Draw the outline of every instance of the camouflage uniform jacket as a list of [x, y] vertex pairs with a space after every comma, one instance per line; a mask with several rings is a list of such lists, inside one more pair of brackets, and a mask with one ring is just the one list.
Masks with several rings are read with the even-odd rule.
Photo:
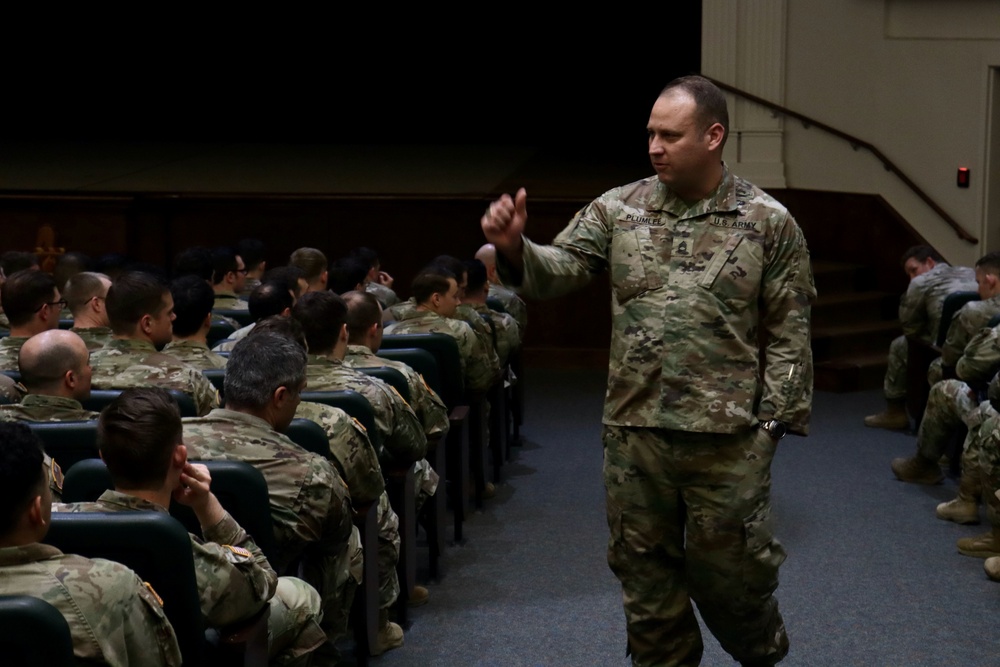
[[[84, 409], [78, 401], [68, 398], [36, 394], [27, 394], [20, 403], [0, 406], [0, 420], [7, 421], [54, 422], [69, 421], [84, 421], [95, 420], [99, 417], [99, 413]], [[57, 462], [44, 453], [45, 464], [49, 472], [49, 484], [56, 502], [61, 499], [64, 477], [63, 472]]]
[[501, 371], [498, 359], [490, 342], [485, 342], [475, 334], [469, 325], [463, 321], [443, 317], [433, 312], [413, 309], [385, 328], [385, 334], [434, 333], [444, 333], [453, 337], [457, 342], [465, 384], [465, 390], [473, 392], [485, 392], [499, 379]]
[[982, 329], [974, 335], [965, 348], [955, 367], [957, 377], [971, 386], [981, 387], [990, 381], [1000, 368], [1000, 327]]
[[244, 327], [239, 328], [226, 339], [222, 341], [212, 348], [212, 351], [217, 353], [231, 351], [235, 346], [237, 342], [248, 335], [255, 325], [255, 323], [252, 323]]
[[[456, 309], [453, 319], [467, 323], [487, 347], [494, 350], [492, 329], [469, 304], [461, 303]], [[404, 321], [412, 318], [414, 314], [419, 312], [416, 301], [412, 298], [389, 309], [394, 321]]]
[[535, 298], [553, 298], [580, 287], [605, 270], [610, 270], [612, 318], [611, 364], [603, 420], [606, 425], [664, 428], [697, 432], [736, 433], [771, 417], [786, 422], [792, 432], [807, 433], [812, 401], [812, 357], [810, 349], [810, 304], [816, 295], [805, 238], [787, 209], [764, 192], [726, 170], [721, 184], [706, 198], [689, 206], [654, 177], [610, 190], [581, 210], [548, 247], [524, 240], [524, 272], [517, 280], [508, 280], [510, 267], [501, 255], [497, 264], [504, 282]]
[[113, 337], [113, 332], [110, 327], [96, 327], [78, 328], [74, 327], [71, 330], [82, 338], [88, 349], [92, 351], [103, 348]]
[[314, 402], [301, 401], [296, 411], [295, 418], [307, 419], [320, 425], [325, 431], [337, 469], [349, 489], [352, 501], [356, 506], [375, 502], [385, 489], [384, 480], [377, 452], [370, 441], [364, 426], [341, 409]]
[[1000, 295], [984, 300], [978, 300], [969, 302], [962, 306], [954, 316], [948, 328], [947, 338], [941, 350], [941, 359], [943, 364], [947, 366], [954, 366], [962, 355], [966, 346], [975, 334], [987, 327], [990, 320], [1000, 313]]
[[0, 396], [10, 402], [19, 402], [26, 393], [25, 387], [7, 375], [0, 373]]
[[490, 283], [488, 297], [497, 299], [502, 303], [507, 313], [511, 315], [516, 321], [518, 325], [520, 334], [523, 338], [527, 324], [527, 310], [525, 302], [513, 291], [503, 285]]
[[421, 425], [412, 408], [394, 388], [381, 380], [349, 367], [340, 360], [318, 355], [309, 354], [306, 371], [308, 391], [323, 391], [352, 390], [364, 396], [372, 406], [375, 418], [376, 432], [372, 437], [383, 464], [406, 466], [425, 457], [427, 441]]
[[206, 344], [187, 340], [177, 340], [169, 343], [163, 348], [163, 353], [168, 354], [200, 370], [211, 369], [225, 369], [228, 360], [210, 350]]
[[91, 664], [105, 664], [111, 667], [181, 665], [181, 657], [175, 634], [157, 597], [132, 570], [118, 563], [102, 559], [90, 559], [63, 553], [51, 545], [35, 543], [22, 546], [0, 548], [0, 595], [31, 595], [42, 599], [55, 607], [66, 619], [70, 629], [75, 657]]
[[349, 345], [344, 361], [344, 365], [354, 368], [387, 367], [395, 369], [405, 376], [410, 392], [410, 404], [422, 424], [424, 432], [428, 438], [445, 436], [450, 426], [447, 408], [442, 400], [426, 383], [423, 377], [412, 368], [404, 363], [379, 357], [364, 345]]
[[930, 344], [937, 344], [943, 302], [948, 295], [957, 291], [977, 291], [974, 269], [967, 267], [953, 267], [941, 261], [928, 271], [912, 279], [906, 292], [901, 299], [899, 310], [899, 318], [905, 335], [916, 337]]
[[176, 389], [192, 395], [199, 415], [203, 415], [219, 405], [218, 393], [212, 384], [198, 369], [171, 356], [157, 351], [149, 341], [115, 338], [102, 349], [92, 352], [90, 361], [93, 370], [92, 387], [102, 389], [121, 389], [153, 385], [168, 389]]
[[309, 544], [323, 540], [345, 545], [350, 538], [353, 526], [350, 494], [334, 466], [321, 456], [307, 452], [285, 436], [276, 431], [264, 420], [248, 414], [224, 409], [215, 409], [203, 417], [183, 419], [183, 437], [190, 458], [197, 460], [243, 460], [260, 470], [268, 485], [271, 513], [280, 556], [272, 565], [276, 571], [283, 571]]
[[383, 308], [389, 308], [401, 302], [394, 290], [386, 286], [376, 282], [369, 282], [365, 287], [365, 291], [374, 295]]
[[0, 371], [19, 371], [19, 351], [28, 337], [16, 336], [8, 336], [0, 339]]
[[520, 332], [516, 321], [511, 315], [493, 310], [485, 304], [469, 304], [481, 317], [488, 318], [488, 324], [492, 324], [491, 330], [498, 359], [501, 366], [506, 366], [509, 360], [510, 354], [520, 346]]
[[[200, 608], [208, 627], [219, 628], [248, 619], [262, 609], [275, 592], [278, 578], [256, 543], [227, 512], [217, 524], [203, 529], [204, 540], [189, 533], [192, 544], [195, 574], [199, 592]], [[94, 502], [53, 504], [52, 512], [107, 512], [152, 511], [167, 513], [166, 509], [149, 501], [108, 489]]]
[[213, 309], [232, 310], [248, 310], [248, 302], [238, 297], [233, 293], [216, 293], [214, 302]]

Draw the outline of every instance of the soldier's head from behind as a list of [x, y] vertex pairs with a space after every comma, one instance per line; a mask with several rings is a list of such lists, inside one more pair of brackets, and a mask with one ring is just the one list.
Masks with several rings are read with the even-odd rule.
[[975, 272], [979, 295], [982, 300], [989, 299], [1000, 294], [1000, 252], [995, 251], [987, 254], [980, 258], [976, 263], [975, 268]]
[[112, 281], [106, 274], [92, 272], [80, 272], [69, 278], [65, 284], [63, 295], [74, 318], [74, 326], [78, 328], [110, 326], [106, 306], [106, 297]]
[[910, 280], [929, 271], [935, 267], [937, 263], [944, 261], [943, 257], [935, 250], [929, 246], [925, 245], [917, 245], [909, 248], [903, 255], [901, 259], [901, 264], [904, 271]]
[[337, 294], [342, 294], [348, 291], [362, 289], [368, 280], [369, 266], [365, 261], [358, 257], [352, 256], [346, 256], [337, 259], [331, 263], [329, 270], [328, 286], [331, 291]]
[[318, 291], [327, 289], [328, 273], [328, 261], [325, 255], [319, 249], [308, 247], [303, 247], [294, 251], [289, 258], [289, 265], [294, 266], [302, 270], [308, 286], [306, 291]]
[[279, 281], [266, 280], [253, 289], [248, 300], [248, 311], [255, 322], [273, 316], [289, 317], [296, 298], [293, 291], [288, 287], [287, 283]]
[[208, 248], [201, 246], [196, 246], [185, 249], [176, 255], [173, 266], [172, 277], [176, 278], [186, 275], [195, 275], [212, 284], [214, 274], [212, 252]]
[[170, 293], [172, 297], [175, 317], [172, 327], [172, 336], [176, 339], [204, 338], [211, 325], [211, 313], [214, 303], [215, 294], [205, 281], [193, 275], [187, 275], [173, 280], [170, 285]]
[[328, 355], [333, 354], [341, 359], [346, 351], [347, 339], [346, 323], [347, 307], [342, 297], [332, 292], [325, 291], [321, 292], [310, 292], [302, 296], [292, 309], [292, 317], [298, 321], [305, 335], [310, 352], [317, 355]]
[[479, 259], [472, 259], [464, 262], [467, 273], [467, 283], [463, 298], [464, 301], [480, 304], [485, 304], [489, 289], [487, 273], [485, 265]]
[[344, 294], [343, 298], [347, 307], [347, 320], [348, 343], [354, 345], [363, 345], [375, 353], [380, 348], [383, 334], [382, 323], [382, 308], [376, 297], [370, 293], [362, 291], [351, 291]]
[[266, 246], [260, 239], [252, 238], [244, 238], [238, 242], [235, 249], [237, 254], [242, 258], [249, 277], [260, 279], [266, 270], [266, 263], [265, 258]]
[[306, 354], [303, 348], [288, 338], [272, 332], [257, 332], [257, 326], [249, 335], [239, 341], [231, 352], [227, 365], [224, 385], [227, 409], [250, 414], [265, 420], [276, 430], [283, 431], [293, 418], [300, 401], [300, 395], [306, 386]]
[[663, 89], [653, 105], [647, 125], [648, 149], [650, 160], [660, 182], [686, 201], [697, 201], [705, 197], [718, 186], [723, 174], [721, 159], [728, 132], [729, 119], [725, 97], [721, 90], [706, 78], [699, 76], [685, 76], [672, 81]]
[[111, 327], [116, 337], [120, 338], [149, 341], [159, 350], [172, 340], [173, 300], [169, 287], [165, 281], [154, 275], [138, 271], [130, 271], [122, 274], [114, 280], [108, 292], [106, 303]]
[[458, 283], [454, 275], [443, 270], [433, 272], [429, 271], [422, 272], [415, 277], [411, 286], [411, 293], [420, 309], [434, 312], [444, 317], [453, 317], [460, 302]]
[[430, 272], [436, 272], [446, 276], [454, 276], [458, 287], [457, 295], [459, 299], [463, 299], [468, 280], [467, 269], [463, 261], [449, 255], [438, 255], [422, 270]]
[[286, 285], [288, 289], [292, 291], [295, 299], [297, 299], [308, 290], [308, 283], [305, 277], [304, 271], [299, 267], [289, 265], [268, 270], [266, 274], [262, 277], [263, 282], [279, 282]]
[[89, 397], [91, 389], [91, 380], [92, 372], [89, 359], [90, 353], [85, 342], [76, 333], [67, 330], [53, 329], [33, 336], [26, 341], [19, 351], [19, 370], [21, 374], [21, 381], [31, 394], [69, 398], [81, 401]]
[[377, 281], [380, 268], [380, 261], [377, 253], [374, 249], [367, 247], [357, 247], [352, 250], [350, 255], [359, 259], [368, 267], [367, 278], [367, 282]]
[[0, 422], [0, 547], [20, 546], [41, 541], [47, 533], [50, 519], [52, 497], [48, 481], [48, 471], [44, 463], [42, 444], [25, 424], [18, 422]]
[[59, 326], [60, 311], [65, 304], [53, 278], [50, 274], [34, 269], [25, 269], [8, 276], [0, 291], [0, 299], [11, 325], [11, 336], [30, 336]]
[[496, 250], [494, 244], [488, 243], [480, 247], [476, 253], [475, 258], [483, 263], [487, 272], [488, 281], [491, 283], [500, 283], [496, 270]]
[[115, 488], [120, 491], [143, 491], [177, 488], [180, 473], [188, 459], [182, 439], [182, 423], [178, 407], [167, 391], [157, 387], [127, 388], [102, 411], [98, 423], [98, 445], [100, 453], [111, 475]]
[[23, 251], [8, 251], [0, 255], [0, 269], [3, 273], [8, 278], [16, 272], [29, 269], [36, 270], [40, 269], [38, 258], [34, 253]]

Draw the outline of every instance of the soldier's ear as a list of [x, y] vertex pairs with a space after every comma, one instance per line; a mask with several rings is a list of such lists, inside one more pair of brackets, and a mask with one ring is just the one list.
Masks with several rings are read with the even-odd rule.
[[152, 317], [150, 314], [146, 314], [141, 317], [139, 323], [139, 327], [142, 332], [148, 334], [152, 329]]
[[42, 496], [40, 495], [34, 497], [29, 506], [27, 516], [31, 526], [41, 526], [45, 524], [45, 513], [42, 506], [43, 500]]

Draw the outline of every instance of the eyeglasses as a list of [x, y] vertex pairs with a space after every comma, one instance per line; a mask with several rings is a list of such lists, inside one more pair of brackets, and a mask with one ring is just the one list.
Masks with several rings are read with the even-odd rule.
[[46, 302], [37, 308], [35, 312], [39, 312], [47, 306], [52, 307], [57, 306], [61, 309], [66, 307], [68, 303], [66, 299], [62, 299], [52, 302]]

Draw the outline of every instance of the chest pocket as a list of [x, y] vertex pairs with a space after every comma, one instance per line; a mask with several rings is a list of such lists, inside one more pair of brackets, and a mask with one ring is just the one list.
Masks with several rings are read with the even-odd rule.
[[735, 233], [728, 236], [722, 246], [712, 256], [698, 282], [700, 286], [711, 291], [717, 298], [733, 308], [743, 307], [757, 298], [762, 273], [763, 249], [759, 244], [746, 238], [741, 234]]
[[612, 288], [619, 306], [641, 293], [663, 286], [658, 267], [658, 253], [652, 241], [649, 228], [641, 227], [635, 229], [622, 231], [613, 236], [611, 248], [611, 274]]

